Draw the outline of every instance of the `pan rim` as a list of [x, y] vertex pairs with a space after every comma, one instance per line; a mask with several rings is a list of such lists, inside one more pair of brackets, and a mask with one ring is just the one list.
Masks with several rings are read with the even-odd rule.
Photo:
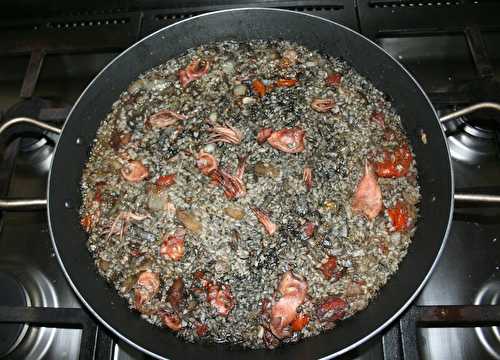
[[[191, 20], [220, 13], [254, 10], [282, 12], [309, 17], [333, 24], [361, 38], [384, 53], [396, 63], [407, 75], [413, 82], [430, 107], [438, 123], [439, 117], [432, 103], [424, 90], [416, 79], [402, 64], [383, 48], [362, 34], [346, 26], [331, 20], [315, 15], [284, 9], [261, 7], [242, 7], [213, 11], [188, 18], [162, 28], [140, 39], [115, 57], [100, 71], [85, 88], [77, 99], [68, 115], [67, 119], [71, 119], [72, 114], [85, 94], [108, 68], [116, 61], [144, 41], [170, 28]], [[422, 282], [404, 304], [392, 316], [370, 333], [359, 340], [334, 353], [321, 358], [323, 360], [330, 359], [342, 355], [366, 342], [384, 330], [407, 309], [423, 289], [434, 270], [444, 250], [449, 235], [454, 209], [454, 202], [455, 184], [450, 152], [449, 145], [441, 125], [439, 127], [446, 147], [450, 176], [451, 193], [448, 219], [445, 232], [439, 249], [432, 264]], [[91, 306], [80, 292], [68, 273], [59, 252], [52, 229], [50, 192], [53, 164], [58, 148], [59, 140], [55, 147], [50, 166], [47, 184], [47, 216], [51, 240], [57, 260], [66, 279], [79, 300], [83, 303], [89, 312], [103, 325], [121, 340], [142, 352], [157, 359], [169, 359], [137, 344], [105, 321]], [[64, 135], [64, 130], [68, 121], [62, 127], [61, 137]]]

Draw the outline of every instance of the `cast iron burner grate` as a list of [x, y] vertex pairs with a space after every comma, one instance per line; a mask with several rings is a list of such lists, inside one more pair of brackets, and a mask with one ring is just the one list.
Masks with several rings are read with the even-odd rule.
[[[500, 325], [500, 305], [476, 305], [422, 306], [413, 305], [382, 337], [383, 353], [383, 358], [389, 360], [420, 360], [417, 341], [417, 327], [484, 327]], [[112, 358], [113, 340], [101, 326], [82, 309], [74, 308], [49, 308], [27, 307], [0, 306], [0, 323], [20, 323], [35, 326], [82, 329], [82, 334], [79, 359], [84, 360], [90, 359], [103, 360]]]
[[14, 306], [0, 306], [0, 323], [19, 324], [27, 324], [31, 326], [82, 329], [79, 359], [83, 360], [92, 359], [100, 360], [103, 359], [111, 359], [112, 341], [102, 328], [97, 325], [96, 320], [90, 317], [83, 309], [75, 308], [26, 307]]
[[444, 327], [448, 328], [457, 327], [479, 327], [498, 326], [500, 323], [500, 305], [459, 305], [437, 306], [419, 306], [413, 305], [401, 318], [398, 324], [393, 325], [387, 333], [383, 336], [384, 354], [384, 359], [407, 360], [417, 360], [421, 358], [418, 349], [417, 330], [419, 327], [426, 328], [435, 328]]

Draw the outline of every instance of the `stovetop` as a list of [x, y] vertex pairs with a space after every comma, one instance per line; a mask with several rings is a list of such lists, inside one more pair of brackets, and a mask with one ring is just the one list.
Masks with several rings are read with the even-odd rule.
[[[178, 3], [174, 1], [168, 10], [151, 1], [146, 9], [133, 1], [124, 9], [89, 11], [65, 5], [56, 17], [51, 9], [31, 9], [20, 19], [2, 21], [0, 28], [0, 106], [4, 120], [17, 116], [30, 116], [61, 125], [70, 107], [94, 75], [119, 52], [136, 40], [154, 30], [183, 18], [210, 10], [230, 7], [227, 1]], [[410, 70], [428, 93], [437, 110], [443, 114], [479, 101], [499, 101], [498, 81], [500, 76], [500, 24], [494, 14], [500, 13], [500, 6], [491, 1], [359, 1], [259, 1], [252, 4], [286, 8], [315, 14], [339, 21], [375, 40]], [[384, 333], [341, 358], [350, 359], [500, 359], [500, 333], [497, 327], [489, 327], [492, 317], [498, 323], [498, 312], [478, 312], [476, 308], [464, 305], [497, 304], [500, 292], [500, 206], [457, 204], [445, 250], [432, 276], [413, 306]], [[146, 357], [117, 340], [95, 322], [75, 297], [59, 268], [51, 244], [45, 211], [5, 212], [1, 214], [0, 243], [0, 356], [9, 347], [16, 348], [4, 358], [11, 359], [142, 359]], [[477, 191], [500, 194], [500, 163], [498, 147], [498, 113], [484, 112], [451, 121], [446, 127], [453, 160], [453, 169], [457, 190]], [[0, 195], [11, 197], [44, 197], [51, 156], [57, 136], [24, 132], [22, 139], [13, 133], [8, 146], [1, 146]], [[12, 322], [21, 319], [32, 324], [20, 326]], [[238, 0], [237, 6], [252, 5]]]

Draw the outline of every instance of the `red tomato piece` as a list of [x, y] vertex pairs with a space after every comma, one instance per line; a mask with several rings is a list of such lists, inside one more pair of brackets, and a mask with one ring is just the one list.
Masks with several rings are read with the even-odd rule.
[[164, 175], [159, 177], [156, 182], [157, 187], [161, 189], [165, 189], [171, 186], [176, 183], [176, 174], [174, 173], [175, 174]]
[[305, 314], [300, 314], [292, 321], [291, 326], [292, 330], [295, 331], [300, 331], [309, 323], [310, 319], [309, 315]]
[[381, 112], [377, 111], [373, 111], [371, 115], [370, 120], [377, 123], [378, 124], [382, 127], [386, 126], [385, 125], [385, 115]]
[[409, 210], [406, 204], [402, 202], [398, 202], [394, 207], [387, 210], [389, 216], [391, 220], [392, 225], [395, 231], [400, 232], [407, 231], [410, 225], [409, 220]]
[[322, 264], [320, 269], [326, 279], [329, 280], [337, 273], [338, 273], [337, 266], [337, 257], [335, 256], [328, 256], [327, 260], [326, 262]]
[[342, 77], [342, 75], [338, 73], [335, 72], [331, 74], [325, 79], [326, 86], [334, 86], [336, 87], [340, 85]]
[[263, 82], [257, 79], [252, 81], [252, 90], [256, 93], [257, 93], [259, 97], [263, 97], [265, 95], [266, 91], [266, 87]]
[[198, 323], [195, 326], [195, 330], [197, 335], [200, 337], [202, 337], [206, 335], [208, 331], [208, 327], [206, 324]]
[[316, 226], [313, 222], [308, 222], [304, 225], [304, 229], [303, 230], [305, 235], [308, 239], [312, 237], [314, 234]]
[[332, 322], [341, 319], [345, 316], [345, 312], [348, 306], [346, 301], [338, 297], [333, 296], [328, 298], [318, 307], [317, 311], [317, 315], [321, 322]]
[[291, 87], [295, 86], [298, 81], [295, 79], [280, 79], [275, 82], [275, 86], [280, 87]]
[[392, 177], [400, 177], [405, 176], [408, 174], [413, 158], [412, 154], [407, 144], [404, 144], [392, 152], [388, 150], [384, 150], [384, 160], [380, 162], [375, 163], [375, 170], [378, 176], [387, 178]]

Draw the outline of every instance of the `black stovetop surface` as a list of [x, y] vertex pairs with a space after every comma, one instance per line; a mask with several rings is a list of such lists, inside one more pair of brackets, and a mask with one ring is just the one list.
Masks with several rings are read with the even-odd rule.
[[[428, 93], [437, 109], [443, 114], [481, 100], [495, 100], [500, 94], [496, 80], [500, 79], [500, 23], [496, 24], [500, 6], [490, 1], [380, 1], [336, 1], [297, 2], [261, 1], [260, 5], [284, 7], [312, 13], [342, 22], [374, 39], [407, 67]], [[214, 8], [228, 8], [228, 2], [202, 2], [198, 1], [164, 9], [152, 1], [145, 11], [140, 2], [129, 2], [127, 8], [113, 11], [61, 13], [49, 20], [27, 13], [26, 18], [2, 21], [0, 35], [4, 40], [0, 45], [0, 109], [6, 118], [23, 114], [38, 116], [38, 108], [5, 114], [6, 110], [21, 101], [20, 92], [26, 98], [42, 97], [51, 101], [42, 103], [50, 109], [42, 116], [61, 124], [65, 113], [94, 75], [123, 48], [153, 30], [182, 18]], [[351, 359], [410, 359], [491, 359], [500, 359], [500, 336], [498, 328], [451, 327], [445, 323], [415, 324], [425, 309], [416, 305], [466, 305], [482, 303], [497, 304], [500, 293], [500, 206], [457, 206], [444, 252], [433, 274], [412, 308], [387, 331], [341, 358]], [[23, 284], [25, 294], [22, 303], [8, 302], [0, 296], [0, 323], [5, 312], [3, 305], [81, 308], [59, 268], [51, 246], [45, 211], [27, 212], [3, 212], [1, 218], [0, 245], [0, 292], [15, 279]], [[132, 359], [145, 357], [122, 344], [116, 346], [116, 340], [91, 320], [82, 320], [86, 311], [80, 313], [46, 313], [42, 315], [64, 325], [48, 327], [43, 320], [30, 327], [18, 328], [24, 339], [6, 359], [74, 359], [83, 354], [94, 354], [97, 359]], [[456, 189], [480, 189], [500, 194], [500, 163], [497, 146], [496, 114], [483, 113], [467, 119], [470, 125], [449, 130]], [[0, 176], [0, 194], [12, 197], [44, 197], [54, 138], [14, 140], [1, 151]], [[37, 82], [24, 77], [29, 63], [41, 69]], [[4, 325], [0, 324], [0, 348], [10, 341], [2, 331]], [[97, 342], [85, 339], [81, 349], [82, 326]], [[35, 61], [42, 54], [43, 66]], [[95, 38], [103, 39], [97, 45]]]

